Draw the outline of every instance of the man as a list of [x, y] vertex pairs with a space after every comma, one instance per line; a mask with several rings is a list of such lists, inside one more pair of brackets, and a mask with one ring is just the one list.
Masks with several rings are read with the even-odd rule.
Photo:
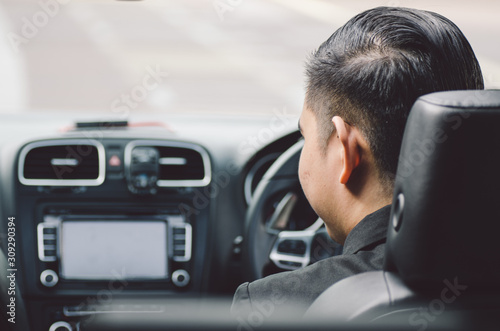
[[339, 29], [312, 55], [307, 64], [307, 92], [299, 126], [305, 140], [299, 167], [299, 178], [306, 197], [315, 211], [324, 221], [329, 234], [334, 240], [344, 245], [343, 255], [323, 260], [300, 270], [276, 274], [254, 282], [240, 285], [234, 297], [232, 312], [242, 318], [260, 319], [291, 312], [290, 305], [294, 306], [293, 314], [302, 313], [326, 289], [335, 282], [358, 273], [382, 269], [385, 242], [394, 182], [402, 136], [410, 108], [419, 96], [436, 91], [484, 88], [482, 75], [476, 58], [466, 38], [451, 21], [435, 13], [412, 9], [381, 7], [366, 11], [356, 16]]

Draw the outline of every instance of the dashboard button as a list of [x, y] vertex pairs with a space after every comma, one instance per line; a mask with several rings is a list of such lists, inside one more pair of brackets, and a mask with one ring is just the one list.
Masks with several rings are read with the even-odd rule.
[[73, 330], [72, 326], [68, 323], [63, 321], [59, 321], [54, 323], [50, 326], [49, 331], [73, 331]]
[[190, 276], [188, 272], [186, 270], [180, 269], [175, 271], [174, 271], [172, 275], [172, 280], [175, 285], [179, 287], [183, 287], [187, 286], [190, 280]]
[[57, 273], [53, 270], [47, 269], [42, 272], [40, 276], [40, 280], [42, 284], [43, 285], [47, 287], [53, 287], [58, 283], [59, 279]]

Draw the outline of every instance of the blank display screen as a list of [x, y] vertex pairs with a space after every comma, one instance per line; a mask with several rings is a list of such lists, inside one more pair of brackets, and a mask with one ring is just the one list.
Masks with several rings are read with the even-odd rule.
[[60, 236], [60, 245], [61, 277], [67, 279], [94, 280], [128, 279], [168, 279], [167, 246], [167, 223], [162, 221], [67, 221], [61, 223]]

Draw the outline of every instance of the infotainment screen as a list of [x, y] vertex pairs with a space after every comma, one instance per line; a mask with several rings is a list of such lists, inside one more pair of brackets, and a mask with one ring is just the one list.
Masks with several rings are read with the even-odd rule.
[[60, 276], [65, 279], [92, 280], [131, 279], [168, 279], [167, 234], [167, 223], [163, 221], [101, 221], [71, 220], [61, 222], [60, 237]]

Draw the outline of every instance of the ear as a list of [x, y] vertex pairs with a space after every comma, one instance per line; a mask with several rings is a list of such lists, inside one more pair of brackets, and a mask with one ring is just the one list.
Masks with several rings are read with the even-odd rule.
[[342, 168], [339, 180], [340, 184], [346, 184], [349, 180], [354, 169], [359, 165], [360, 161], [360, 153], [359, 144], [357, 140], [357, 133], [352, 126], [348, 124], [339, 116], [334, 116], [332, 121], [336, 129], [337, 135], [342, 147], [341, 153], [342, 163]]

